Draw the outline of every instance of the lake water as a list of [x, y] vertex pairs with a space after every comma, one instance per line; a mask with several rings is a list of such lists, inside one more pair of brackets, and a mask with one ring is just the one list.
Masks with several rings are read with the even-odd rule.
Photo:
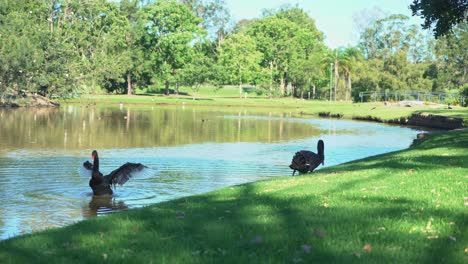
[[[341, 120], [308, 118], [290, 113], [259, 112], [254, 110], [237, 110], [215, 111], [208, 108], [193, 108], [180, 106], [160, 107], [143, 107], [119, 105], [114, 107], [88, 107], [71, 105], [56, 109], [0, 109], [0, 239], [47, 228], [62, 226], [95, 216], [143, 206], [158, 202], [205, 192], [228, 186], [292, 174], [288, 166], [294, 153], [302, 149], [309, 149], [315, 152], [318, 138], [325, 141], [325, 166], [330, 166], [369, 156], [407, 148], [420, 130], [381, 124]], [[116, 189], [113, 197], [94, 198], [87, 179], [79, 177], [78, 168], [85, 160], [89, 160], [93, 148], [99, 151], [101, 172], [107, 174], [126, 162], [141, 162], [155, 171], [154, 176], [146, 179], [131, 179], [123, 186]]]

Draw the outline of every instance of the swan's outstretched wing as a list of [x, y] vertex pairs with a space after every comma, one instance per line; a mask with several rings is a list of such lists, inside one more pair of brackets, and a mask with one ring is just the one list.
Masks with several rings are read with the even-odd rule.
[[116, 184], [122, 185], [126, 183], [130, 178], [144, 178], [154, 175], [154, 171], [146, 166], [140, 163], [130, 163], [128, 162], [117, 169], [113, 171], [107, 176], [109, 180], [109, 183], [113, 185], [118, 185]]
[[79, 167], [78, 172], [81, 177], [87, 178], [91, 178], [92, 172], [93, 164], [88, 161], [87, 161], [83, 163], [82, 166]]

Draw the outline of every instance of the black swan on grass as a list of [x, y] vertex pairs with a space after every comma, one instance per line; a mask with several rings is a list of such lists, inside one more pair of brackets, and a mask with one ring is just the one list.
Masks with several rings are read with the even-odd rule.
[[93, 163], [88, 161], [84, 162], [79, 171], [80, 175], [87, 178], [91, 177], [89, 185], [93, 191], [93, 195], [109, 195], [113, 194], [112, 187], [116, 188], [115, 187], [117, 184], [122, 185], [126, 183], [130, 178], [143, 176], [144, 175], [149, 175], [153, 171], [146, 166], [140, 163], [132, 163], [128, 162], [123, 165], [109, 174], [105, 176], [99, 171], [99, 159], [98, 154], [95, 149], [92, 153], [92, 157]]
[[289, 167], [293, 170], [293, 177], [297, 169], [301, 173], [306, 173], [311, 172], [321, 164], [324, 165], [324, 144], [323, 140], [319, 140], [317, 144], [317, 154], [313, 152], [307, 150], [303, 150], [296, 152]]

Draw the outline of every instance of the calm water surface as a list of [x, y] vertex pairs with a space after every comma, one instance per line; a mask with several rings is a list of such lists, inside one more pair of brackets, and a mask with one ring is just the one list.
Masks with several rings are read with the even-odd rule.
[[[302, 149], [316, 150], [316, 144], [319, 137], [325, 141], [326, 167], [373, 155], [407, 148], [420, 130], [371, 123], [326, 119], [305, 118], [291, 114], [259, 113], [247, 110], [212, 111], [208, 108], [170, 107], [128, 107], [121, 105], [109, 108], [66, 106], [58, 110], [44, 109], [0, 109], [0, 239], [5, 239], [16, 235], [46, 228], [63, 226], [94, 216], [147, 205], [158, 202], [205, 192], [227, 186], [292, 174], [288, 166], [295, 151]], [[81, 178], [77, 172], [80, 165], [89, 158], [93, 149], [97, 149], [100, 155], [101, 171], [106, 174], [126, 162], [140, 162], [155, 170], [154, 176], [146, 179], [132, 179], [122, 187], [118, 187], [113, 197], [94, 198], [86, 178]]]

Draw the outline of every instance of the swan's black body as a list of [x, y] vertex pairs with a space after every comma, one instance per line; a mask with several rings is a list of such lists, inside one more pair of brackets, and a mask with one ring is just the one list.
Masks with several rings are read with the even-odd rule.
[[323, 165], [325, 157], [324, 156], [324, 142], [320, 139], [317, 144], [317, 154], [313, 152], [307, 150], [303, 150], [296, 152], [289, 167], [293, 170], [293, 177], [297, 169], [301, 173], [306, 173], [311, 172], [315, 169], [321, 164]]
[[99, 159], [96, 149], [92, 153], [92, 157], [93, 163], [88, 161], [84, 162], [80, 174], [84, 176], [89, 174], [91, 178], [89, 182], [89, 185], [93, 191], [93, 195], [109, 195], [114, 194], [111, 187], [115, 187], [116, 184], [122, 185], [127, 182], [130, 178], [135, 176], [138, 173], [145, 173], [149, 171], [148, 168], [140, 163], [126, 163], [117, 169], [113, 171], [109, 174], [105, 176], [99, 171]]

